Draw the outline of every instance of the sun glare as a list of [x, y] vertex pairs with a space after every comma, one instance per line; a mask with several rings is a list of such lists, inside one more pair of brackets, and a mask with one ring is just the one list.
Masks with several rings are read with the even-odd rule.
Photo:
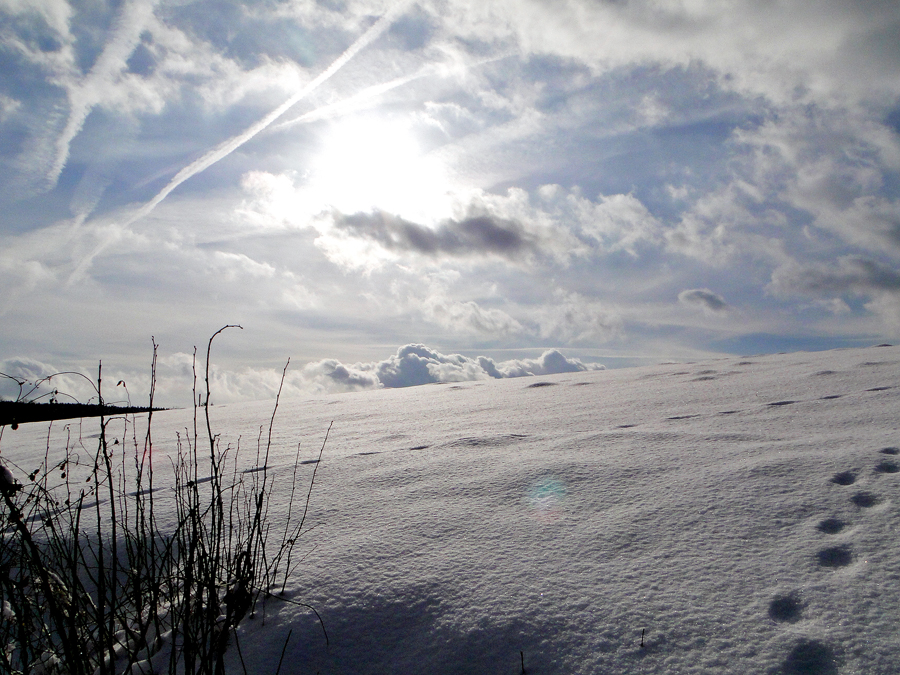
[[409, 126], [401, 122], [366, 117], [343, 120], [332, 127], [328, 134], [321, 154], [314, 163], [311, 178], [318, 197], [344, 213], [366, 212], [377, 208], [417, 222], [426, 222], [444, 217], [448, 208], [449, 188], [444, 169], [438, 160], [424, 153]]

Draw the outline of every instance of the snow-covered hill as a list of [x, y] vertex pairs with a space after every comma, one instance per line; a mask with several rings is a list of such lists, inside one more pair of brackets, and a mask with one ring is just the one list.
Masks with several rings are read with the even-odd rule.
[[[282, 402], [277, 412], [275, 445], [268, 469], [278, 473], [276, 523], [287, 499], [298, 442], [306, 473], [301, 477], [303, 498], [328, 423], [335, 423], [318, 469], [301, 553], [305, 557], [285, 597], [243, 624], [240, 647], [250, 673], [273, 673], [290, 629], [282, 673], [339, 674], [521, 674], [537, 674], [718, 673], [891, 674], [900, 665], [900, 347], [761, 356], [508, 380], [423, 386]], [[260, 425], [267, 425], [272, 402], [214, 407], [214, 426], [224, 439], [240, 439], [245, 459], [252, 460]], [[2, 435], [2, 458], [26, 468], [47, 446], [47, 426], [31, 425]], [[175, 433], [190, 426], [190, 412], [172, 411], [153, 416], [157, 459], [174, 449]], [[312, 604], [325, 622], [331, 644], [327, 646], [315, 615], [293, 602]], [[64, 432], [59, 423], [51, 431], [51, 447]], [[234, 649], [231, 672], [242, 672]]]

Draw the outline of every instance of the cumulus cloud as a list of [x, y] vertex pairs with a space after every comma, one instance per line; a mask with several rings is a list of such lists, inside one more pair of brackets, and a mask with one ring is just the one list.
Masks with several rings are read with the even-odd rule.
[[0, 317], [10, 310], [22, 295], [32, 291], [40, 285], [51, 285], [55, 280], [54, 274], [40, 261], [24, 259], [17, 259], [13, 256], [0, 254], [0, 285], [5, 289], [3, 298], [0, 302]]
[[679, 292], [678, 301], [682, 304], [691, 307], [700, 309], [708, 313], [721, 313], [729, 310], [729, 305], [722, 296], [708, 289], [690, 289]]
[[755, 128], [736, 131], [734, 137], [739, 149], [748, 151], [742, 162], [743, 192], [759, 203], [768, 203], [784, 212], [784, 203], [809, 214], [813, 225], [837, 236], [846, 243], [872, 251], [887, 252], [900, 257], [900, 203], [886, 188], [893, 173], [900, 169], [900, 137], [881, 120], [874, 119], [866, 112], [842, 108], [808, 106], [783, 109], [777, 120], [769, 120]]
[[209, 279], [221, 288], [228, 288], [234, 297], [239, 296], [252, 297], [259, 305], [276, 306], [283, 304], [289, 306], [306, 309], [316, 306], [317, 300], [315, 295], [297, 274], [270, 263], [257, 261], [244, 254], [219, 251], [214, 251], [206, 263]]
[[504, 377], [521, 377], [547, 375], [572, 372], [580, 372], [606, 369], [603, 365], [590, 363], [586, 365], [577, 359], [565, 357], [559, 350], [546, 350], [539, 359], [517, 359], [500, 362], [496, 364], [496, 370]]
[[377, 375], [366, 369], [353, 366], [348, 366], [335, 359], [326, 359], [321, 361], [308, 364], [303, 368], [302, 373], [303, 378], [312, 383], [314, 390], [322, 390], [327, 392], [342, 391], [352, 391], [379, 388], [381, 383]]
[[761, 200], [760, 194], [739, 177], [724, 186], [709, 192], [694, 201], [689, 208], [682, 212], [679, 222], [665, 233], [668, 250], [699, 259], [712, 265], [723, 265], [737, 253], [748, 254], [756, 253], [756, 246], [748, 246], [747, 234], [754, 231], [762, 221], [783, 222], [783, 217], [776, 213], [763, 212], [759, 205]]
[[473, 359], [457, 354], [446, 355], [420, 344], [411, 344], [400, 348], [395, 355], [383, 361], [372, 364], [356, 364], [354, 368], [373, 372], [383, 387], [393, 388], [440, 382], [448, 382], [541, 375], [602, 369], [600, 365], [583, 363], [577, 359], [569, 359], [556, 350], [545, 351], [539, 359], [522, 359], [497, 362], [483, 356]]
[[0, 400], [36, 400], [47, 401], [51, 395], [64, 402], [96, 400], [96, 391], [89, 376], [82, 377], [70, 372], [62, 372], [52, 365], [27, 357], [16, 357], [0, 360]]
[[658, 239], [662, 230], [662, 225], [633, 194], [616, 194], [607, 196], [600, 195], [596, 203], [575, 195], [568, 195], [567, 199], [572, 202], [571, 207], [578, 215], [584, 232], [604, 244], [608, 250], [624, 250], [636, 256], [635, 247], [640, 241], [654, 242]]
[[[470, 209], [499, 214], [503, 217], [523, 223], [532, 231], [541, 233], [544, 250], [554, 251], [558, 260], [565, 260], [598, 252], [604, 253], [624, 251], [636, 256], [638, 244], [655, 244], [660, 240], [662, 225], [634, 194], [599, 194], [595, 200], [585, 197], [580, 188], [565, 188], [557, 184], [545, 184], [532, 191], [517, 188], [509, 189], [505, 195], [481, 193], [474, 197]], [[595, 248], [599, 243], [600, 251]]]
[[[260, 400], [274, 398], [280, 386], [285, 397], [315, 394], [330, 394], [386, 388], [399, 388], [429, 384], [549, 375], [561, 373], [603, 370], [604, 366], [566, 357], [556, 349], [547, 350], [537, 359], [516, 359], [497, 362], [486, 356], [472, 358], [457, 354], [445, 354], [421, 344], [408, 344], [398, 349], [396, 353], [384, 360], [346, 364], [336, 359], [325, 359], [308, 363], [301, 368], [289, 368], [282, 384], [282, 371], [274, 368], [254, 368], [230, 369], [213, 364], [210, 374], [214, 403], [220, 404], [245, 400]], [[176, 400], [183, 401], [183, 393], [191, 389], [193, 355], [177, 353], [160, 358], [158, 367], [157, 400], [167, 401]]]

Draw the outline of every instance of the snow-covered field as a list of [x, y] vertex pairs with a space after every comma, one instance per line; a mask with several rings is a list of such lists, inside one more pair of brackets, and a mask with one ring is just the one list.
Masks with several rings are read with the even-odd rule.
[[[335, 421], [317, 473], [307, 524], [317, 526], [301, 539], [303, 561], [286, 597], [315, 606], [326, 624], [329, 647], [314, 614], [290, 601], [268, 600], [265, 613], [243, 623], [240, 646], [250, 673], [273, 673], [290, 629], [282, 674], [521, 674], [530, 674], [724, 673], [891, 674], [900, 668], [900, 347], [761, 356], [521, 379], [436, 385], [282, 401], [275, 420], [276, 442], [268, 469], [277, 472], [278, 504], [270, 518], [276, 525], [288, 494], [298, 442], [304, 462], [316, 459], [328, 424]], [[253, 458], [260, 425], [267, 425], [273, 402], [213, 407], [214, 428], [226, 440], [240, 437], [245, 459]], [[44, 455], [47, 425], [28, 425], [2, 435], [2, 457], [25, 468]], [[174, 447], [175, 432], [191, 425], [189, 411], [170, 411], [153, 417], [157, 461]], [[304, 501], [314, 463], [307, 463], [298, 489]], [[61, 422], [50, 431], [52, 448], [65, 434]], [[232, 672], [242, 672], [232, 649]]]

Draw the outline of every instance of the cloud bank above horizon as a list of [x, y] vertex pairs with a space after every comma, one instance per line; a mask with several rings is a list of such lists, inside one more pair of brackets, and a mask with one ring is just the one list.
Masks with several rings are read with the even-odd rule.
[[138, 372], [152, 335], [171, 353], [183, 353], [224, 323], [242, 323], [246, 334], [223, 343], [223, 368], [265, 370], [289, 355], [310, 363], [376, 363], [389, 345], [426, 344], [443, 353], [486, 353], [498, 363], [517, 349], [535, 357], [553, 348], [583, 360], [616, 363], [871, 344], [900, 336], [900, 10], [888, 0], [758, 3], [745, 0], [672, 4], [651, 0], [608, 2], [376, 0], [241, 2], [237, 0], [133, 0], [93, 3], [0, 1], [0, 360], [31, 359], [79, 371], [100, 360], [124, 372]]
[[[525, 377], [603, 370], [605, 366], [566, 357], [556, 349], [546, 350], [537, 358], [510, 359], [498, 362], [486, 356], [472, 358], [457, 354], [443, 354], [422, 344], [409, 344], [398, 349], [394, 355], [378, 361], [345, 364], [335, 359], [324, 359], [292, 369], [289, 363], [283, 371], [269, 368], [244, 368], [239, 371], [231, 371], [211, 364], [210, 376], [211, 400], [216, 403], [274, 399], [280, 390], [285, 397], [315, 394], [330, 394], [387, 388], [401, 388], [431, 384]], [[61, 402], [96, 402], [95, 378], [89, 373], [62, 373], [52, 365], [32, 359], [9, 359], [0, 361], [0, 400], [48, 400], [51, 395]], [[157, 362], [156, 378], [157, 404], [190, 406], [195, 360], [193, 354], [177, 353], [163, 356]], [[120, 379], [126, 373], [106, 372], [105, 379], [119, 382], [111, 394], [107, 387], [103, 397], [109, 402], [145, 405], [143, 400], [130, 400], [129, 382], [141, 390], [149, 390], [149, 374], [127, 373], [128, 383]], [[198, 377], [204, 364], [197, 366]]]

